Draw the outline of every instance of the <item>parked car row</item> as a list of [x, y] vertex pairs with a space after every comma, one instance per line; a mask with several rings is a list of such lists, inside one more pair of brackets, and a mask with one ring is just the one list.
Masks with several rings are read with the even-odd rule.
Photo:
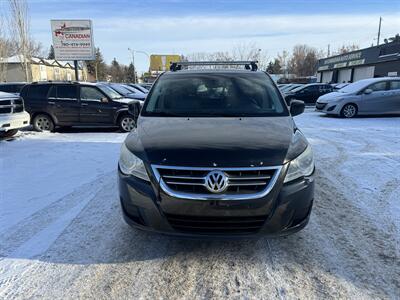
[[336, 84], [314, 83], [301, 85], [297, 84], [290, 84], [278, 85], [285, 98], [288, 106], [292, 100], [301, 100], [308, 104], [316, 104], [316, 110], [327, 114], [350, 118], [360, 115], [400, 114], [400, 77], [384, 77], [382, 78], [373, 78], [361, 80], [354, 83], [342, 83]]
[[23, 83], [0, 83], [0, 138], [9, 137], [15, 134], [19, 128], [25, 127], [31, 123], [36, 131], [53, 131], [57, 127], [86, 126], [117, 126], [124, 132], [131, 131], [135, 125], [132, 116], [128, 110], [128, 104], [135, 101], [143, 102], [149, 90], [138, 84], [100, 83], [54, 82], [36, 82], [31, 84]]

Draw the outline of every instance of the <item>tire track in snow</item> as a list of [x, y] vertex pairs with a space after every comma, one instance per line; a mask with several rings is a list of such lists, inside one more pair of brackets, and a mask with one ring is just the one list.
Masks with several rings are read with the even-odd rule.
[[93, 196], [111, 176], [115, 172], [110, 172], [96, 178], [95, 180], [77, 187], [74, 191], [57, 200], [18, 223], [4, 233], [0, 235], [0, 256], [6, 256], [14, 251], [21, 246], [35, 235], [42, 231], [58, 219], [62, 217], [71, 209], [82, 204], [82, 199], [87, 199]]

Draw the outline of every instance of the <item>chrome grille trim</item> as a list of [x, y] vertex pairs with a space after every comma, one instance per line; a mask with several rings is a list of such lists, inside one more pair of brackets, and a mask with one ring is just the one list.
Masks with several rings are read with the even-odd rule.
[[22, 99], [13, 98], [11, 99], [5, 99], [0, 101], [0, 114], [9, 114], [21, 112], [23, 111], [23, 103]]
[[[261, 198], [267, 195], [273, 188], [282, 170], [282, 166], [260, 167], [230, 168], [208, 167], [187, 167], [175, 166], [151, 165], [152, 170], [161, 189], [168, 195], [179, 199], [198, 200], [248, 200]], [[158, 169], [182, 171], [200, 171], [209, 172], [214, 170], [218, 170], [223, 172], [236, 171], [254, 171], [273, 170], [274, 172], [271, 176], [267, 175], [255, 176], [229, 176], [229, 186], [235, 187], [246, 186], [260, 186], [265, 185], [265, 188], [260, 191], [257, 191], [253, 193], [240, 193], [231, 194], [223, 193], [219, 194], [203, 193], [196, 193], [177, 191], [171, 188], [168, 184], [187, 186], [205, 186], [205, 175], [196, 177], [197, 176], [173, 175], [161, 175]], [[192, 180], [187, 182], [179, 180]], [[262, 180], [269, 180], [268, 182], [260, 181]], [[243, 181], [248, 180], [248, 182]]]

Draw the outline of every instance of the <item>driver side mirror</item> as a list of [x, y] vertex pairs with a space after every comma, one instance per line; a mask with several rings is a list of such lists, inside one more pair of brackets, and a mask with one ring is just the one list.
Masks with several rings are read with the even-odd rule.
[[374, 91], [372, 89], [368, 88], [364, 91], [364, 94], [370, 94]]
[[297, 100], [292, 100], [290, 104], [290, 114], [293, 116], [299, 115], [303, 113], [305, 108], [305, 105], [303, 101]]
[[128, 112], [134, 117], [135, 123], [136, 123], [140, 113], [142, 107], [142, 103], [139, 101], [133, 101], [128, 104]]

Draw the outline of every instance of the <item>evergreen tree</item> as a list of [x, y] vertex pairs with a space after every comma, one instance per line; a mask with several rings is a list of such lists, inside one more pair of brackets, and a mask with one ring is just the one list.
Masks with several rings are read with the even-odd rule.
[[111, 76], [113, 82], [123, 82], [124, 77], [123, 73], [123, 69], [115, 58], [114, 58], [111, 63], [110, 70], [109, 72]]
[[49, 51], [47, 59], [55, 59], [55, 54], [53, 45], [51, 45]]
[[135, 69], [132, 63], [130, 63], [127, 69], [126, 76], [126, 81], [130, 83], [134, 83], [135, 79]]
[[267, 72], [271, 74], [280, 74], [282, 70], [279, 59], [275, 58], [274, 61], [275, 62], [270, 61], [267, 67]]
[[107, 66], [103, 59], [103, 57], [99, 48], [96, 48], [95, 53], [95, 60], [86, 62], [88, 73], [98, 81], [102, 81], [106, 80], [107, 76]]

